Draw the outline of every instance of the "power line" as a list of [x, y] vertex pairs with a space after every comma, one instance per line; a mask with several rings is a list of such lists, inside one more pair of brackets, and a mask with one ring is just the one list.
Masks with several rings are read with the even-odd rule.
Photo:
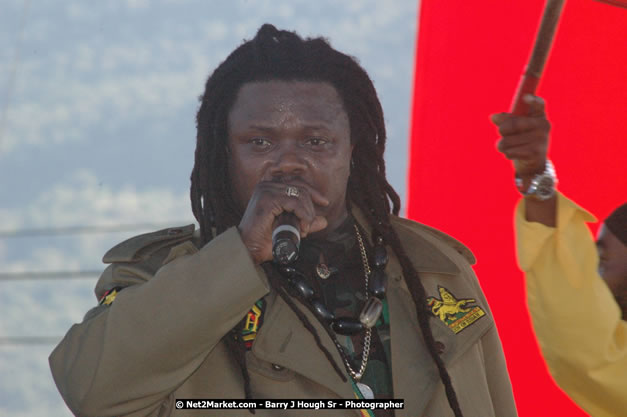
[[[0, 231], [0, 238], [38, 237], [45, 236], [55, 236], [85, 234], [90, 234], [133, 231], [151, 229], [160, 229], [170, 227], [177, 224], [189, 224], [189, 221], [178, 221], [180, 222], [157, 223], [144, 223], [120, 225], [102, 226], [97, 225], [77, 226], [73, 226], [54, 228], [44, 228], [22, 229], [10, 231]], [[101, 274], [102, 270], [74, 270], [72, 271], [33, 271], [11, 272], [0, 272], [0, 281], [21, 280], [60, 279], [92, 278], [97, 277]]]
[[11, 238], [32, 237], [53, 236], [106, 233], [119, 232], [153, 229], [160, 229], [170, 227], [174, 225], [189, 224], [192, 222], [188, 221], [184, 221], [163, 223], [143, 223], [120, 225], [87, 225], [77, 226], [38, 228], [10, 230], [0, 230], [0, 238]]
[[102, 270], [75, 270], [73, 271], [42, 271], [8, 272], [0, 273], [0, 281], [21, 280], [58, 279], [74, 279], [97, 278], [102, 272]]
[[14, 337], [8, 336], [10, 337], [0, 337], [0, 347], [5, 346], [41, 345], [47, 345], [56, 344], [62, 340], [63, 336], [20, 336]]

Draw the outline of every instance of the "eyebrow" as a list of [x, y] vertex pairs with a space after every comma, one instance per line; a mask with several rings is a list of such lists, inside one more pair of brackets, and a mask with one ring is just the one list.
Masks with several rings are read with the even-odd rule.
[[[330, 130], [330, 123], [328, 124], [305, 124], [301, 126], [303, 129], [312, 130]], [[277, 129], [272, 126], [255, 123], [247, 126], [246, 128], [255, 129], [265, 131], [273, 131]]]
[[264, 131], [271, 131], [275, 130], [273, 127], [256, 124], [251, 124], [253, 125], [246, 126], [246, 129], [252, 129]]

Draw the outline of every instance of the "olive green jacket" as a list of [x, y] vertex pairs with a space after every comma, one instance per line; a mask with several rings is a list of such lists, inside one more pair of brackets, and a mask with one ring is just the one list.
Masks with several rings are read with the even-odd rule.
[[[110, 305], [101, 305], [88, 312], [83, 322], [72, 327], [50, 356], [50, 366], [58, 388], [70, 409], [78, 416], [102, 417], [107, 416], [252, 416], [247, 410], [177, 410], [174, 403], [178, 399], [244, 399], [244, 384], [241, 371], [222, 339], [244, 316], [256, 301], [264, 297], [267, 302], [262, 325], [246, 358], [254, 398], [355, 399], [350, 382], [343, 382], [317, 346], [313, 338], [284, 300], [271, 291], [262, 269], [254, 265], [235, 227], [228, 230], [198, 250], [192, 234], [193, 226], [165, 230], [129, 239], [108, 252], [103, 261], [110, 263], [95, 287], [97, 296], [116, 286], [125, 287]], [[419, 273], [434, 311], [431, 327], [465, 417], [508, 417], [517, 415], [500, 341], [487, 303], [471, 267], [475, 257], [464, 246], [441, 232], [404, 219], [394, 218], [393, 224], [408, 255]], [[446, 417], [453, 416], [435, 365], [426, 348], [416, 317], [416, 310], [395, 255], [389, 250], [387, 297], [389, 307], [392, 369], [394, 398], [406, 401], [404, 409], [395, 411], [397, 417], [411, 416]], [[359, 410], [256, 410], [256, 416], [361, 416]], [[342, 360], [330, 337], [307, 308], [295, 301], [300, 310], [307, 316], [342, 370]], [[457, 314], [455, 319], [446, 315], [448, 309]], [[455, 297], [445, 304], [446, 294]]]

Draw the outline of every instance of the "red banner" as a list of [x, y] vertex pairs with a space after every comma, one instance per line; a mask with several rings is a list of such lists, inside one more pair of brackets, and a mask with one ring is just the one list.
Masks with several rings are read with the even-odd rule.
[[[490, 303], [502, 338], [519, 410], [520, 416], [586, 416], [552, 381], [537, 347], [526, 308], [523, 275], [516, 266], [513, 231], [513, 208], [519, 196], [514, 186], [511, 165], [496, 150], [497, 132], [488, 120], [491, 113], [507, 111], [530, 52], [545, 2], [537, 0], [496, 2], [491, 0], [459, 1], [422, 0], [419, 21], [413, 101], [407, 213], [409, 217], [438, 228], [456, 237], [469, 246], [479, 260], [475, 268]], [[568, 0], [538, 92], [547, 102], [547, 113], [553, 125], [550, 155], [555, 164], [562, 191], [602, 219], [627, 198], [627, 10], [591, 0]]]

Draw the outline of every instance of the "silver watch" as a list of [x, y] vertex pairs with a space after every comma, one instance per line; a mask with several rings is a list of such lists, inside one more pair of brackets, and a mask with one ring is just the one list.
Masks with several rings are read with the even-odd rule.
[[551, 198], [555, 195], [556, 188], [558, 181], [554, 167], [551, 161], [547, 159], [546, 161], [545, 168], [543, 172], [534, 176], [531, 181], [530, 185], [527, 190], [523, 190], [523, 180], [516, 176], [516, 185], [521, 193], [525, 196], [531, 196], [540, 200], [547, 200]]

